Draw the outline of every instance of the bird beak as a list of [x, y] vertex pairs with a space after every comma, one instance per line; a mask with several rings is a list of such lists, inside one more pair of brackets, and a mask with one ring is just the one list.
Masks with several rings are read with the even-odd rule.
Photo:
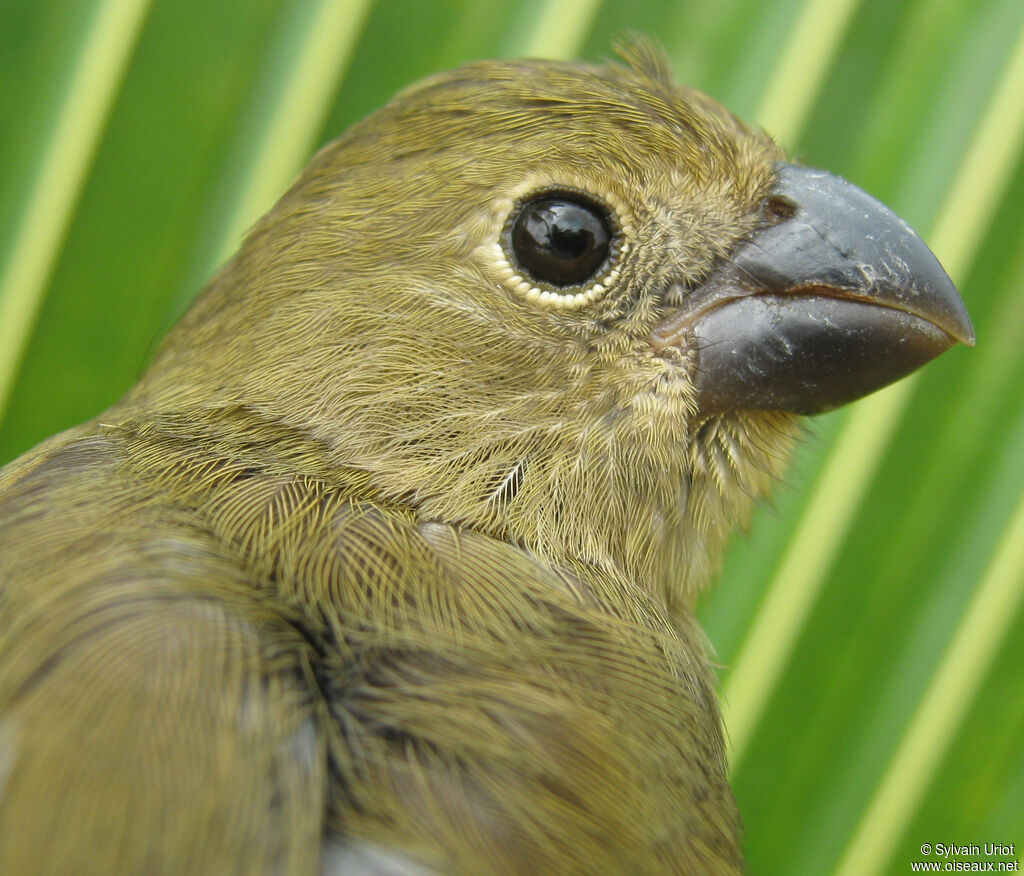
[[962, 300], [935, 256], [909, 226], [884, 205], [843, 179], [818, 170], [780, 163], [775, 186], [764, 202], [764, 224], [691, 293], [682, 308], [657, 326], [651, 338], [655, 351], [695, 343], [700, 356], [696, 383], [701, 410], [708, 413], [742, 409], [781, 410], [808, 415], [833, 409], [902, 378], [959, 341], [973, 347], [974, 332]]

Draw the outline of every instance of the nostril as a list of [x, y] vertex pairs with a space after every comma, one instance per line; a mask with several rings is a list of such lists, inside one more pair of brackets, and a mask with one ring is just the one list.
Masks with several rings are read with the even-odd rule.
[[777, 225], [793, 217], [798, 209], [795, 202], [781, 195], [771, 195], [762, 202], [762, 214], [769, 225]]

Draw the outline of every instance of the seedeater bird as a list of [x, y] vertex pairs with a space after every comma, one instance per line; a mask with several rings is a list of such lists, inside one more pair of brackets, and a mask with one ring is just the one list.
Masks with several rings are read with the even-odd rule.
[[786, 163], [774, 143], [698, 92], [673, 84], [664, 61], [635, 44], [622, 64], [591, 66], [543, 61], [475, 63], [412, 87], [319, 153], [169, 335], [148, 372], [116, 407], [36, 448], [0, 473], [0, 873], [291, 874], [721, 874], [741, 871], [740, 821], [727, 781], [720, 716], [692, 600], [717, 567], [726, 538], [779, 477], [802, 415], [836, 407], [899, 378], [957, 342], [974, 343], [969, 320], [953, 285], [921, 240], [884, 206], [838, 177]]

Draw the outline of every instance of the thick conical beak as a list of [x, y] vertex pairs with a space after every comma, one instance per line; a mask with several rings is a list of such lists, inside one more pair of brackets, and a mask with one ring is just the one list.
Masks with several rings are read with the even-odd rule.
[[781, 163], [773, 191], [764, 202], [764, 225], [736, 250], [702, 285], [694, 289], [683, 307], [657, 327], [651, 339], [655, 350], [687, 343], [699, 349], [698, 393], [704, 413], [741, 409], [784, 410], [802, 414], [817, 413], [840, 406], [902, 378], [957, 342], [974, 345], [974, 332], [960, 296], [934, 255], [912, 229], [888, 208], [847, 181], [825, 172]]

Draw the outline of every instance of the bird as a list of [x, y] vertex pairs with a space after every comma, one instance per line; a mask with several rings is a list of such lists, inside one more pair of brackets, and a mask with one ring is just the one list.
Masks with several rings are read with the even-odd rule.
[[974, 344], [973, 328], [955, 287], [925, 243], [889, 209], [841, 177], [788, 162], [776, 142], [698, 91], [675, 83], [667, 60], [644, 42], [630, 43], [613, 62], [479, 61], [416, 83], [320, 150], [169, 333], [136, 386], [96, 419], [49, 439], [0, 471], [0, 869], [2, 873], [725, 874], [743, 872], [742, 823], [728, 780], [723, 726], [695, 601], [719, 567], [726, 542], [779, 482], [805, 416], [838, 407], [899, 379], [957, 343]]

